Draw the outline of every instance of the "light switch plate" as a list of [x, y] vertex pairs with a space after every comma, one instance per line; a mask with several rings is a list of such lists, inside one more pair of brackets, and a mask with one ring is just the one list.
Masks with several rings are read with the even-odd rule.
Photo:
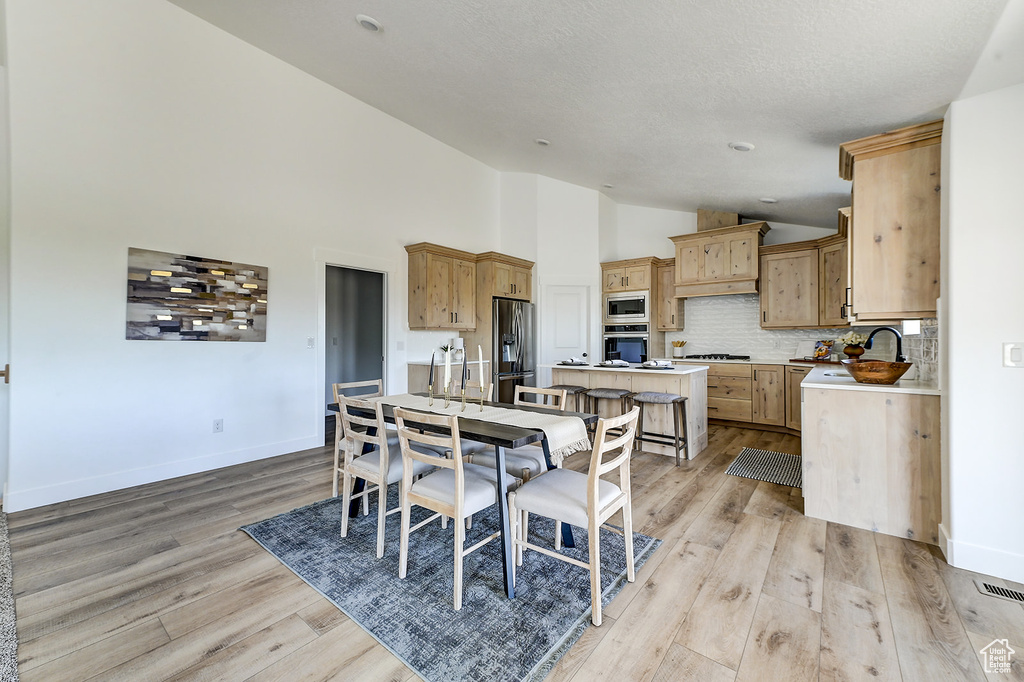
[[921, 324], [920, 320], [904, 320], [902, 323], [902, 331], [903, 335], [917, 335], [921, 333]]
[[1024, 367], [1024, 342], [1013, 343], [1007, 342], [1003, 344], [1003, 365], [1007, 367]]

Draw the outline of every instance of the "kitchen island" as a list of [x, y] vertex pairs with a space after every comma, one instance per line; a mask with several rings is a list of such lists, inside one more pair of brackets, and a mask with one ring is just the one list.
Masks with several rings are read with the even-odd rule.
[[803, 414], [802, 451], [804, 507], [807, 516], [937, 545], [941, 517], [940, 392], [936, 385], [917, 381], [900, 381], [893, 385], [858, 384], [839, 367], [815, 367], [801, 383]]
[[[688, 441], [685, 454], [687, 459], [693, 459], [707, 447], [707, 366], [678, 366], [667, 369], [646, 369], [636, 365], [625, 367], [573, 366], [555, 364], [541, 366], [552, 369], [552, 384], [566, 384], [583, 386], [587, 388], [620, 388], [633, 392], [650, 391], [676, 394], [687, 398], [687, 435]], [[647, 405], [645, 409], [645, 432], [671, 435], [673, 431], [673, 421], [668, 405]], [[646, 451], [675, 456], [675, 451], [672, 446], [645, 441], [642, 448]], [[602, 401], [601, 413], [603, 417], [611, 415], [609, 401]]]

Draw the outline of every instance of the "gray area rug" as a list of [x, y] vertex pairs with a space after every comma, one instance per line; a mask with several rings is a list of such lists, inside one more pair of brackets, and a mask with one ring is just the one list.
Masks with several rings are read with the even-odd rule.
[[13, 595], [12, 570], [11, 554], [6, 514], [0, 512], [0, 680], [7, 682], [16, 682], [19, 678], [17, 664], [17, 637], [15, 607]]
[[[370, 514], [351, 520], [348, 538], [340, 538], [341, 497], [326, 500], [241, 528], [311, 586], [322, 594], [428, 682], [456, 680], [541, 680], [590, 624], [589, 571], [529, 550], [517, 572], [516, 599], [508, 600], [503, 591], [500, 544], [497, 538], [464, 559], [463, 609], [453, 611], [453, 529], [442, 530], [438, 520], [411, 534], [407, 579], [398, 579], [400, 515], [387, 516], [385, 557], [376, 560], [376, 506], [371, 503]], [[601, 548], [603, 604], [608, 604], [626, 583], [623, 536], [602, 529]], [[466, 548], [497, 529], [497, 514], [493, 508], [475, 515], [473, 528], [467, 532]], [[531, 515], [530, 539], [544, 546], [552, 545], [554, 523]], [[634, 550], [638, 570], [662, 541], [634, 533]], [[574, 529], [577, 547], [564, 552], [586, 562], [588, 554], [586, 530]], [[413, 523], [427, 516], [426, 510], [413, 507]], [[397, 505], [397, 486], [393, 486], [390, 508]]]
[[735, 460], [726, 470], [728, 474], [776, 484], [798, 488], [802, 488], [802, 461], [800, 456], [790, 454], [744, 447]]

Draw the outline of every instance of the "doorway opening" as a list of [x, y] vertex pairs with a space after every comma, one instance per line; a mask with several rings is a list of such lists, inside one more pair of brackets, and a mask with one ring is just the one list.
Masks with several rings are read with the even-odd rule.
[[[385, 365], [385, 273], [346, 267], [327, 265], [325, 281], [325, 405], [334, 401], [332, 383], [385, 379]], [[325, 407], [326, 443], [333, 443], [335, 419], [332, 412], [327, 412]]]

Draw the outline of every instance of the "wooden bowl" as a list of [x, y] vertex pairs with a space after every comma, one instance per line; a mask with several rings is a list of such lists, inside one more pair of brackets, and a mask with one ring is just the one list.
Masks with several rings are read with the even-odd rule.
[[857, 383], [890, 385], [896, 383], [909, 369], [913, 363], [901, 362], [889, 362], [876, 360], [858, 359], [845, 359], [841, 362]]

